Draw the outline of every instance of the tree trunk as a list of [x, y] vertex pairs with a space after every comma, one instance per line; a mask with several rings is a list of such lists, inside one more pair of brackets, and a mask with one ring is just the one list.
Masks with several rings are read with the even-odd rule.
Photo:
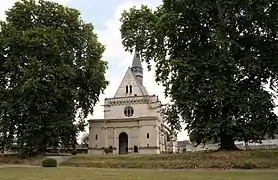
[[223, 134], [225, 135], [221, 135], [220, 146], [219, 150], [224, 150], [233, 151], [240, 150], [235, 144], [234, 140], [232, 136], [227, 135]]

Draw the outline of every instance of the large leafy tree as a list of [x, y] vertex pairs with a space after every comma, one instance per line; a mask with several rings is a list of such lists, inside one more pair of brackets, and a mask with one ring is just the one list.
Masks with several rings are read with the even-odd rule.
[[105, 48], [99, 43], [92, 24], [88, 24], [81, 20], [80, 14], [77, 10], [65, 7], [56, 3], [40, 0], [38, 2], [34, 0], [22, 0], [15, 3], [13, 7], [6, 12], [6, 21], [1, 22], [0, 27], [0, 145], [2, 149], [7, 148], [15, 141], [21, 148], [21, 153], [29, 155], [45, 152], [46, 147], [53, 147], [62, 146], [66, 148], [73, 147], [77, 144], [76, 139], [78, 132], [83, 131], [86, 124], [85, 119], [89, 113], [93, 113], [93, 108], [97, 101], [100, 94], [106, 87], [108, 83], [105, 78], [105, 73], [107, 69], [107, 63], [101, 59]]
[[275, 92], [278, 78], [277, 60], [278, 56], [278, 0], [273, 0], [164, 0], [162, 5], [153, 11], [146, 6], [136, 9], [135, 7], [123, 12], [121, 20], [122, 24], [121, 29], [123, 44], [128, 52], [136, 48], [141, 52], [143, 61], [148, 63], [155, 62], [156, 80], [165, 86], [165, 93], [173, 102], [165, 108], [165, 113], [171, 126], [179, 130], [181, 129], [180, 123], [183, 122], [187, 124], [186, 128], [193, 139], [200, 143], [214, 142], [220, 144], [222, 149], [236, 149], [234, 141], [261, 141], [265, 136], [272, 137], [276, 133], [278, 121], [276, 114], [273, 112], [275, 105], [273, 101], [274, 95], [265, 89], [266, 84]]

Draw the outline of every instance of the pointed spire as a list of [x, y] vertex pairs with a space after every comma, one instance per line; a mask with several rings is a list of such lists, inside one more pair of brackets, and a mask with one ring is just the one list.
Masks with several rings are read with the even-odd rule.
[[143, 85], [143, 69], [142, 67], [140, 55], [138, 51], [135, 51], [135, 52], [132, 65], [131, 70], [135, 76], [140, 85]]
[[142, 67], [140, 55], [138, 51], [135, 51], [134, 58], [133, 59], [132, 68], [137, 67], [143, 68]]

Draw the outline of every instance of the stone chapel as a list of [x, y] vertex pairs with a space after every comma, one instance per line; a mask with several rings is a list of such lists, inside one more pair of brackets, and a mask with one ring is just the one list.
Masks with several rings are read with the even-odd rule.
[[108, 148], [111, 153], [116, 154], [126, 154], [130, 153], [145, 154], [159, 154], [166, 151], [166, 144], [168, 131], [166, 126], [164, 124], [164, 120], [161, 114], [161, 103], [156, 95], [149, 95], [143, 84], [143, 70], [139, 53], [135, 52], [133, 60], [132, 67], [127, 69], [127, 71], [113, 98], [106, 98], [104, 104], [104, 119], [93, 119], [89, 120], [89, 145], [88, 154], [92, 155], [103, 154], [105, 148]]

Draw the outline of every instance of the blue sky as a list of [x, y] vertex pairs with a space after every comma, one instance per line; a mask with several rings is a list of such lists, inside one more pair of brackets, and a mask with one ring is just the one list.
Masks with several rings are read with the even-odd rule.
[[[153, 8], [154, 8], [161, 4], [163, 0], [144, 0], [146, 1], [138, 0], [51, 0], [67, 6], [73, 8], [78, 9], [81, 13], [82, 18], [85, 22], [92, 23], [94, 26], [100, 42], [106, 47], [106, 49], [103, 55], [103, 59], [108, 62], [109, 69], [106, 75], [107, 78], [110, 83], [104, 94], [100, 95], [100, 101], [95, 108], [95, 113], [88, 118], [103, 118], [103, 107], [101, 106], [104, 102], [104, 98], [113, 97], [127, 69], [131, 64], [133, 55], [124, 51], [124, 49], [121, 43], [121, 38], [119, 29], [120, 27], [120, 23], [119, 19], [121, 14], [123, 10], [135, 6], [141, 6], [141, 4], [146, 4]], [[163, 94], [163, 88], [157, 85], [154, 79], [154, 71], [148, 72], [146, 67], [144, 64], [144, 84], [149, 94], [157, 94], [162, 102], [163, 103], [167, 102]], [[0, 0], [1, 7], [0, 8], [0, 19], [4, 19], [4, 11], [12, 6], [15, 0]], [[178, 137], [179, 140], [188, 139], [188, 138], [185, 132], [181, 132]]]

